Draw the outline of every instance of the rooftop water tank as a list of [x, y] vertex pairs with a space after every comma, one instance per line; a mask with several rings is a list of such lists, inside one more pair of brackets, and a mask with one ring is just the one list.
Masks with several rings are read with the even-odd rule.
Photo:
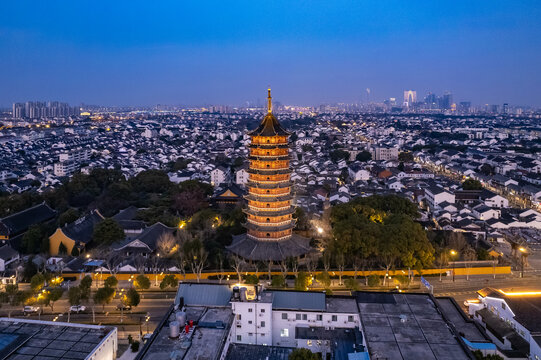
[[179, 323], [176, 321], [172, 321], [174, 322], [170, 322], [169, 327], [170, 333], [169, 337], [172, 338], [178, 338], [179, 336]]

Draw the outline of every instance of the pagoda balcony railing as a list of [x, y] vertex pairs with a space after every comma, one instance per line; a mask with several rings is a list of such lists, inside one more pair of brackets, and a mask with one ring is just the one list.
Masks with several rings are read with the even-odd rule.
[[251, 238], [255, 240], [270, 241], [278, 241], [285, 240], [291, 238], [292, 234], [289, 234], [285, 236], [277, 238], [276, 238], [256, 237], [251, 235], [248, 232], [246, 235]]
[[278, 184], [290, 182], [292, 184], [291, 180], [288, 178], [289, 179], [277, 180], [257, 180], [249, 178], [247, 186], [249, 186], [250, 182], [262, 184]]
[[289, 180], [272, 181], [266, 180], [265, 181], [249, 180], [246, 185], [248, 188], [269, 189], [281, 189], [293, 186], [293, 182]]
[[247, 208], [243, 209], [243, 212], [248, 215], [264, 217], [271, 217], [282, 216], [291, 215], [295, 212], [295, 208], [292, 206], [290, 206], [285, 209], [273, 211], [267, 211], [266, 208], [263, 210]]
[[261, 161], [279, 161], [290, 160], [292, 156], [285, 154], [287, 155], [250, 155], [249, 154], [248, 159], [254, 161], [260, 160]]
[[281, 144], [253, 144], [253, 143], [248, 145], [249, 148], [267, 149], [282, 148], [289, 148], [289, 144], [285, 143]]
[[278, 222], [263, 222], [255, 221], [251, 219], [248, 218], [247, 221], [255, 225], [256, 225], [264, 227], [268, 227], [279, 226], [293, 223], [294, 224], [295, 224], [295, 220], [294, 219], [290, 219]]
[[[258, 197], [279, 197], [287, 195], [290, 195], [290, 191], [283, 192], [279, 193], [259, 193], [251, 191], [253, 189], [250, 189], [249, 194]], [[286, 189], [288, 188], [283, 188]]]
[[288, 168], [277, 169], [267, 168], [250, 168], [246, 171], [250, 174], [271, 175], [287, 175], [291, 173], [291, 170]]
[[283, 210], [287, 210], [291, 208], [291, 205], [286, 206], [282, 207], [273, 207], [275, 208], [267, 207], [257, 207], [252, 205], [248, 205], [249, 208], [255, 211], [259, 211], [276, 212]]

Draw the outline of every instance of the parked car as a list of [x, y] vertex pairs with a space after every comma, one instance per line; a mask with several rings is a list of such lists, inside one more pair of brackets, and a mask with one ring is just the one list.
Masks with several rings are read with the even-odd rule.
[[75, 306], [71, 306], [70, 309], [71, 312], [79, 313], [80, 312], [84, 312], [86, 309], [87, 308], [83, 305], [73, 305]]
[[118, 309], [116, 310], [126, 310], [124, 311], [129, 310], [127, 311], [131, 310], [131, 305], [126, 305], [121, 303], [119, 304], [118, 304], [116, 308]]
[[35, 313], [39, 312], [40, 308], [39, 307], [31, 306], [24, 306], [23, 310], [23, 314], [26, 314]]

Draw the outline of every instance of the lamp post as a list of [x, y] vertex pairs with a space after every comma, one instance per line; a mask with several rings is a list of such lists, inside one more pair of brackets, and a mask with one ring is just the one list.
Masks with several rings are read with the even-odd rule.
[[526, 256], [527, 252], [527, 251], [524, 247], [520, 247], [519, 250], [521, 253], [521, 272], [520, 277], [523, 278], [524, 276], [524, 257]]
[[[455, 263], [456, 262], [452, 261], [452, 266], [453, 264], [452, 271], [453, 276], [452, 279], [454, 283], [455, 281]], [[454, 250], [450, 250], [451, 260], [453, 260], [453, 257], [458, 253]]]

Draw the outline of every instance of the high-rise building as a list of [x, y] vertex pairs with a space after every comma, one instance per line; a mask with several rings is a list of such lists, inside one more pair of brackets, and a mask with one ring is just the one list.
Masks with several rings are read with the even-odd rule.
[[245, 225], [247, 233], [233, 237], [233, 241], [228, 250], [246, 259], [258, 261], [263, 260], [281, 261], [288, 257], [297, 257], [307, 253], [310, 249], [309, 240], [292, 233], [296, 223], [292, 216], [296, 208], [292, 206], [290, 162], [288, 140], [290, 135], [280, 124], [272, 112], [272, 102], [270, 88], [268, 94], [268, 111], [261, 123], [256, 129], [248, 133], [251, 139], [249, 158], [249, 177], [247, 185], [248, 193], [245, 197], [248, 203], [244, 211], [248, 217]]
[[445, 110], [451, 109], [451, 108], [453, 104], [453, 96], [450, 92], [446, 92], [440, 99], [440, 109]]
[[14, 103], [12, 108], [13, 114], [12, 113], [13, 118], [29, 118], [33, 119], [51, 117], [63, 117], [75, 115], [80, 115], [80, 111], [78, 107], [71, 107], [66, 103], [61, 103], [56, 101], [52, 102], [35, 102], [29, 101], [23, 104], [21, 103]]
[[408, 90], [404, 91], [404, 106], [409, 107], [410, 107], [415, 103], [417, 102], [417, 96], [416, 91], [411, 90]]
[[471, 102], [467, 101], [464, 101], [459, 103], [458, 111], [462, 113], [469, 113], [471, 110]]
[[438, 100], [437, 96], [433, 93], [429, 92], [425, 97], [424, 99], [425, 105], [426, 105], [428, 109], [437, 109], [438, 107]]
[[508, 103], [504, 103], [502, 109], [502, 113], [504, 114], [508, 114], [509, 112], [509, 107]]

